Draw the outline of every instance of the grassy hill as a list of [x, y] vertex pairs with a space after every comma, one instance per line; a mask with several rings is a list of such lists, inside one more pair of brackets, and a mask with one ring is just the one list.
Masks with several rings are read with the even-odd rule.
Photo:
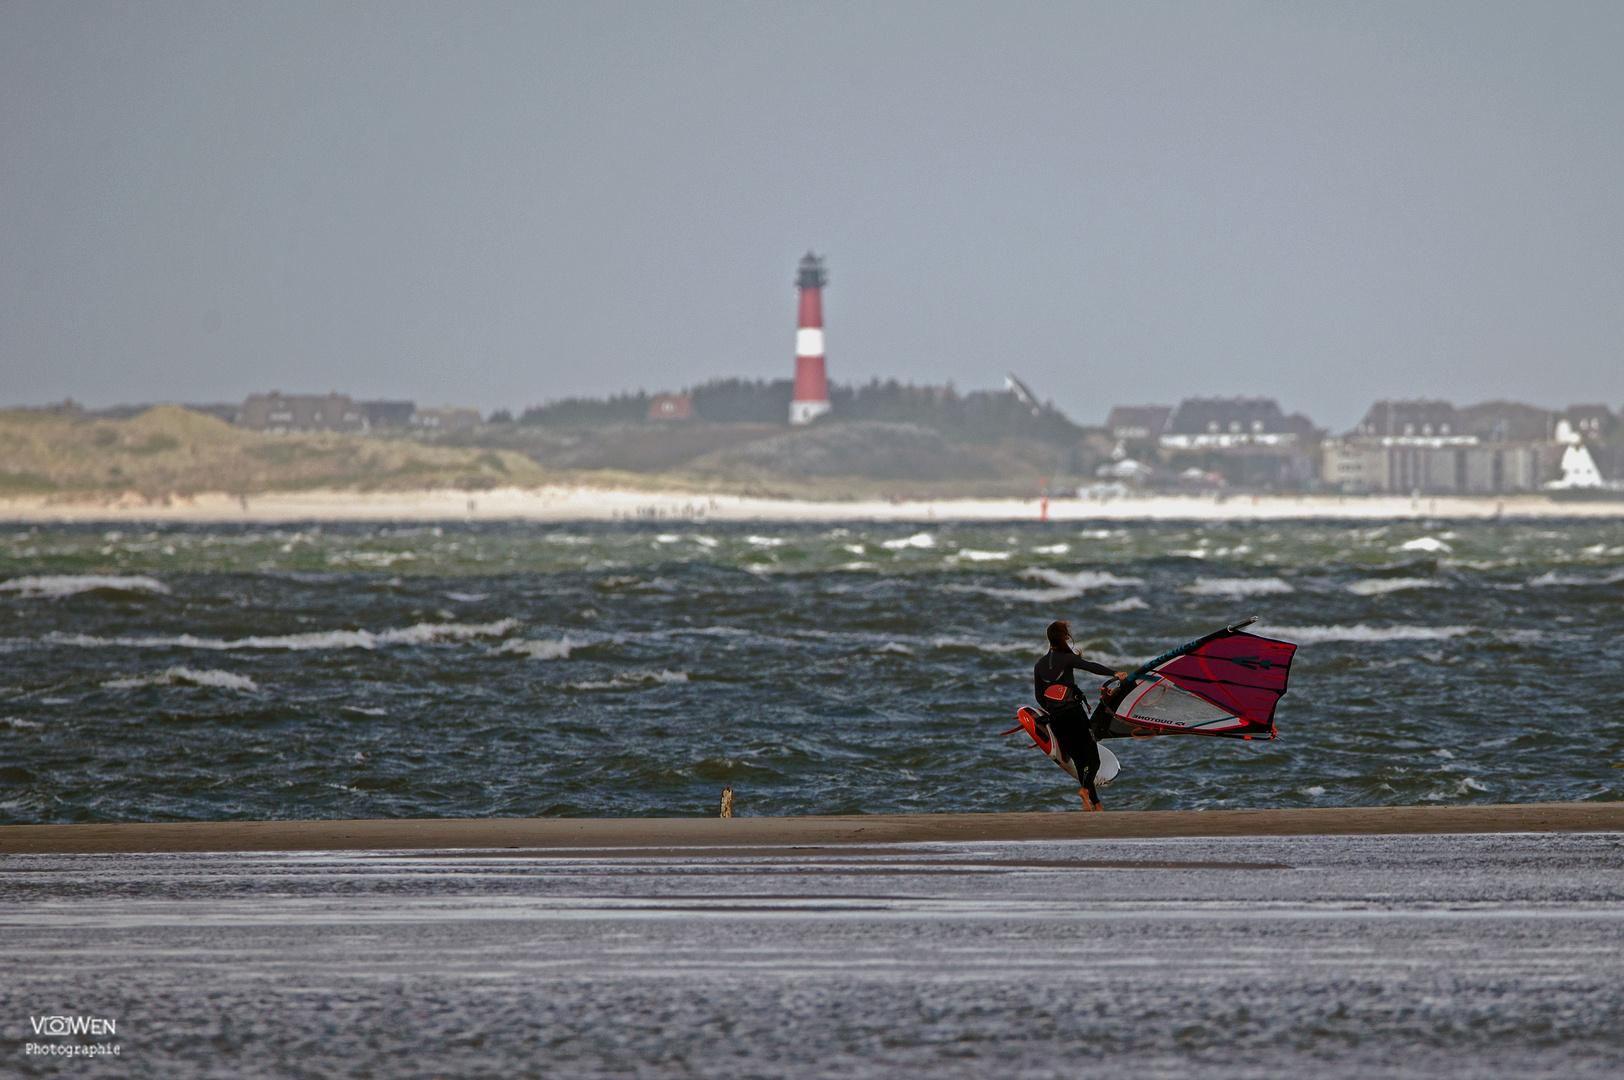
[[210, 492], [238, 494], [325, 489], [364, 491], [444, 489], [474, 490], [565, 484], [814, 498], [1034, 495], [1041, 476], [1057, 491], [1085, 475], [1101, 447], [1063, 447], [1016, 438], [996, 444], [957, 442], [923, 425], [866, 421], [821, 424], [799, 429], [760, 423], [617, 425], [594, 429], [553, 429], [530, 425], [492, 425], [431, 439], [324, 434], [278, 435], [248, 431], [178, 406], [164, 405], [124, 421], [37, 411], [0, 411], [0, 495], [100, 495], [133, 492], [150, 499]]
[[553, 474], [581, 481], [639, 487], [657, 486], [798, 498], [884, 497], [1027, 496], [1038, 492], [1041, 478], [1055, 491], [1084, 482], [1098, 462], [1106, 460], [1113, 444], [1104, 434], [1090, 434], [1068, 446], [1017, 437], [993, 442], [963, 442], [923, 424], [871, 421], [821, 422], [802, 428], [757, 422], [715, 423], [695, 422], [658, 424], [620, 423], [594, 427], [551, 427], [534, 424], [495, 424], [437, 436], [437, 445], [501, 449], [523, 454]]
[[406, 440], [381, 440], [338, 434], [274, 435], [242, 430], [211, 417], [176, 406], [158, 406], [128, 420], [108, 420], [30, 411], [0, 411], [0, 495], [137, 492], [150, 498], [213, 491], [237, 494], [311, 489], [396, 490], [452, 487], [471, 491], [511, 485], [530, 486], [546, 482], [549, 474], [526, 456], [512, 451], [427, 445]]

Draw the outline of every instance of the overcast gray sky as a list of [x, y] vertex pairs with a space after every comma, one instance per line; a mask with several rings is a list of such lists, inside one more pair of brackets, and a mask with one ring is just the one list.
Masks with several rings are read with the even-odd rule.
[[1340, 430], [1378, 397], [1516, 398], [1547, 405], [1624, 399], [1624, 4], [935, 3], [225, 4], [0, 3], [0, 402], [230, 400], [271, 388], [516, 408], [560, 396], [793, 374], [794, 263], [810, 247], [828, 255], [828, 371], [839, 382], [881, 376], [988, 388], [1011, 368], [1081, 421], [1100, 421], [1111, 403], [1262, 393]]

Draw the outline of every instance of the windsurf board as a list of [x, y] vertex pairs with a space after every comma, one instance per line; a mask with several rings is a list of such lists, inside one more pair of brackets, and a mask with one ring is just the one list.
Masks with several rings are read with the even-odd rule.
[[[1036, 710], [1024, 706], [1017, 712], [1017, 719], [1021, 726], [1032, 739], [1036, 747], [1073, 778], [1079, 779], [1076, 764], [1062, 755], [1057, 744], [1052, 738], [1044, 716]], [[1120, 761], [1104, 744], [1096, 744], [1100, 760], [1100, 766], [1095, 778], [1096, 787], [1108, 786], [1120, 774]]]

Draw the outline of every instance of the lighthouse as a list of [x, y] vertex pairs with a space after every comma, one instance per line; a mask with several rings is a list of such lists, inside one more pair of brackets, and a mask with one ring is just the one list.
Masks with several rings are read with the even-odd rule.
[[789, 419], [791, 424], [804, 425], [831, 408], [825, 364], [823, 325], [821, 306], [821, 289], [827, 281], [822, 259], [810, 251], [800, 262], [796, 282], [799, 295], [799, 318], [796, 339], [796, 372]]

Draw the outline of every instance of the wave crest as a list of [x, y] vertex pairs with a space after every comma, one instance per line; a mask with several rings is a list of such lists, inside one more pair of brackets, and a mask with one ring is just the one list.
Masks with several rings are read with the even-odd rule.
[[1377, 578], [1361, 580], [1344, 586], [1345, 591], [1360, 596], [1372, 596], [1413, 589], [1448, 588], [1447, 583], [1436, 579], [1407, 577], [1400, 578]]
[[509, 638], [491, 650], [492, 654], [513, 654], [527, 656], [533, 659], [568, 659], [573, 646], [568, 636], [557, 640]]
[[518, 619], [508, 618], [489, 624], [421, 623], [408, 627], [375, 632], [364, 630], [337, 630], [273, 636], [252, 636], [236, 639], [205, 638], [189, 634], [173, 635], [102, 637], [87, 635], [50, 634], [45, 639], [48, 643], [81, 647], [188, 648], [215, 651], [262, 650], [312, 651], [357, 648], [370, 650], [397, 645], [421, 645], [504, 635], [518, 625]]
[[163, 685], [186, 685], [252, 692], [259, 690], [257, 683], [249, 677], [230, 672], [212, 669], [199, 670], [183, 666], [174, 666], [154, 676], [104, 681], [100, 686], [111, 689], [125, 689]]
[[1337, 642], [1379, 643], [1395, 641], [1444, 640], [1473, 633], [1476, 628], [1465, 626], [1451, 626], [1433, 627], [1403, 625], [1386, 627], [1372, 627], [1364, 624], [1342, 625], [1327, 625], [1256, 627], [1253, 632], [1266, 636], [1281, 638], [1301, 644], [1313, 644]]
[[57, 599], [91, 591], [142, 592], [157, 594], [167, 594], [171, 591], [163, 582], [149, 576], [138, 575], [36, 575], [14, 578], [0, 583], [0, 592], [16, 593], [20, 598], [40, 598]]
[[1215, 578], [1197, 577], [1195, 582], [1181, 590], [1188, 594], [1202, 596], [1220, 596], [1234, 598], [1262, 595], [1291, 593], [1295, 591], [1290, 584], [1278, 577], [1258, 578]]

